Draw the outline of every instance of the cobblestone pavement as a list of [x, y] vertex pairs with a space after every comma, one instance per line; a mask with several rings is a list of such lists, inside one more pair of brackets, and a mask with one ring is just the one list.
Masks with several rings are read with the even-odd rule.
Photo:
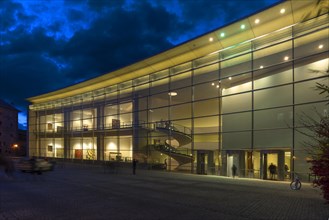
[[255, 180], [239, 178], [230, 178], [214, 176], [183, 174], [161, 171], [150, 171], [137, 169], [137, 175], [132, 175], [131, 169], [122, 169], [115, 172], [106, 170], [101, 167], [94, 167], [69, 164], [62, 168], [58, 168], [54, 171], [38, 175], [16, 172], [14, 179], [9, 179], [0, 170], [0, 219], [38, 219], [93, 219], [141, 219], [145, 220], [168, 219], [192, 220], [197, 219], [232, 219], [236, 220], [243, 219], [282, 219], [329, 220], [329, 205], [325, 204], [319, 190], [311, 187], [309, 183], [303, 183], [302, 189], [298, 191], [290, 190], [288, 182]]

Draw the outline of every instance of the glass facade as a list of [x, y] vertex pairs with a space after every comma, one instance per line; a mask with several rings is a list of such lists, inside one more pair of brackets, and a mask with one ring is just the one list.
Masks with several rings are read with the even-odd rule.
[[316, 83], [329, 84], [327, 72], [329, 64], [328, 47], [328, 14], [320, 16], [223, 49], [190, 61], [113, 85], [81, 94], [51, 101], [31, 105], [29, 111], [29, 152], [31, 156], [62, 158], [77, 160], [112, 161], [130, 162], [134, 158], [152, 167], [163, 164], [165, 169], [193, 173], [232, 176], [231, 167], [236, 164], [238, 176], [243, 177], [268, 179], [270, 175], [267, 167], [272, 163], [277, 166], [276, 179], [282, 180], [290, 178], [285, 169], [286, 164], [289, 171], [295, 171], [307, 176], [309, 171], [306, 154], [303, 149], [303, 140], [306, 138], [296, 131], [301, 126], [298, 121], [301, 114], [316, 115], [315, 109], [322, 114], [328, 114], [328, 100], [314, 89]]

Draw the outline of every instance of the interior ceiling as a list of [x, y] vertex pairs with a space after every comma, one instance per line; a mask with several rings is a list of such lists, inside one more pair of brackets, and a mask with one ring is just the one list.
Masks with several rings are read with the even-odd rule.
[[[202, 57], [206, 55], [248, 40], [258, 37], [301, 21], [306, 18], [315, 17], [317, 10], [316, 0], [310, 1], [303, 1], [294, 0], [283, 2], [273, 7], [244, 19], [238, 21], [211, 32], [164, 52], [113, 72], [108, 73], [98, 77], [69, 87], [45, 94], [26, 99], [34, 104], [52, 101], [58, 99], [64, 98], [95, 90], [113, 85], [161, 70]], [[279, 14], [282, 7], [286, 10], [284, 14]], [[254, 22], [257, 18], [261, 21], [257, 24]], [[245, 28], [241, 30], [241, 24], [245, 24]], [[225, 37], [221, 37], [221, 33], [225, 33]], [[213, 41], [208, 40], [213, 37]], [[329, 4], [327, 0], [327, 5]]]

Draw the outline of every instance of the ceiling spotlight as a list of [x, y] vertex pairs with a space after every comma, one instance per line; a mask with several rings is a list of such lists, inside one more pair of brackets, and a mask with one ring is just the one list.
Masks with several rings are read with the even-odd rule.
[[261, 20], [257, 19], [255, 20], [255, 24], [258, 24], [260, 21]]
[[223, 31], [220, 35], [220, 37], [225, 37], [225, 33]]
[[216, 84], [214, 83], [210, 84], [213, 86]]
[[177, 92], [169, 92], [168, 95], [171, 96], [177, 96]]
[[245, 29], [246, 26], [243, 24], [239, 27], [242, 29]]
[[227, 78], [230, 80], [232, 80], [232, 77]]
[[262, 64], [260, 67], [260, 69], [263, 69], [264, 68]]
[[285, 56], [284, 59], [285, 61], [289, 60], [289, 56]]
[[324, 46], [322, 44], [317, 47], [320, 49], [322, 49]]
[[219, 88], [219, 85], [217, 85], [216, 88]]
[[211, 38], [210, 36], [209, 41], [212, 42], [213, 40], [212, 36]]
[[285, 13], [285, 9], [283, 7], [280, 11], [281, 14], [284, 14]]

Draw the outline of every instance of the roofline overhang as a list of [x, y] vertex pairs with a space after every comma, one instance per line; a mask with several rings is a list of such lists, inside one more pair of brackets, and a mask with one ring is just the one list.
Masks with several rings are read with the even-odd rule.
[[[114, 85], [159, 71], [196, 59], [242, 42], [249, 41], [256, 38], [284, 27], [298, 23], [317, 15], [315, 11], [313, 15], [310, 13], [316, 10], [316, 0], [312, 1], [293, 1], [282, 1], [277, 3], [266, 9], [238, 20], [181, 44], [173, 48], [148, 58], [127, 66], [92, 79], [67, 87], [52, 92], [28, 98], [27, 99], [30, 103], [35, 104], [47, 102], [69, 97]], [[286, 23], [282, 24], [273, 23], [273, 19], [269, 19], [261, 25], [257, 26], [253, 24], [254, 19], [259, 16], [269, 16], [270, 11], [284, 7], [288, 9], [284, 19]], [[235, 32], [242, 22], [246, 23], [248, 28], [242, 32]], [[229, 37], [225, 39], [220, 39], [219, 33], [223, 31], [230, 33]], [[209, 38], [213, 38], [213, 42], [209, 42]]]

